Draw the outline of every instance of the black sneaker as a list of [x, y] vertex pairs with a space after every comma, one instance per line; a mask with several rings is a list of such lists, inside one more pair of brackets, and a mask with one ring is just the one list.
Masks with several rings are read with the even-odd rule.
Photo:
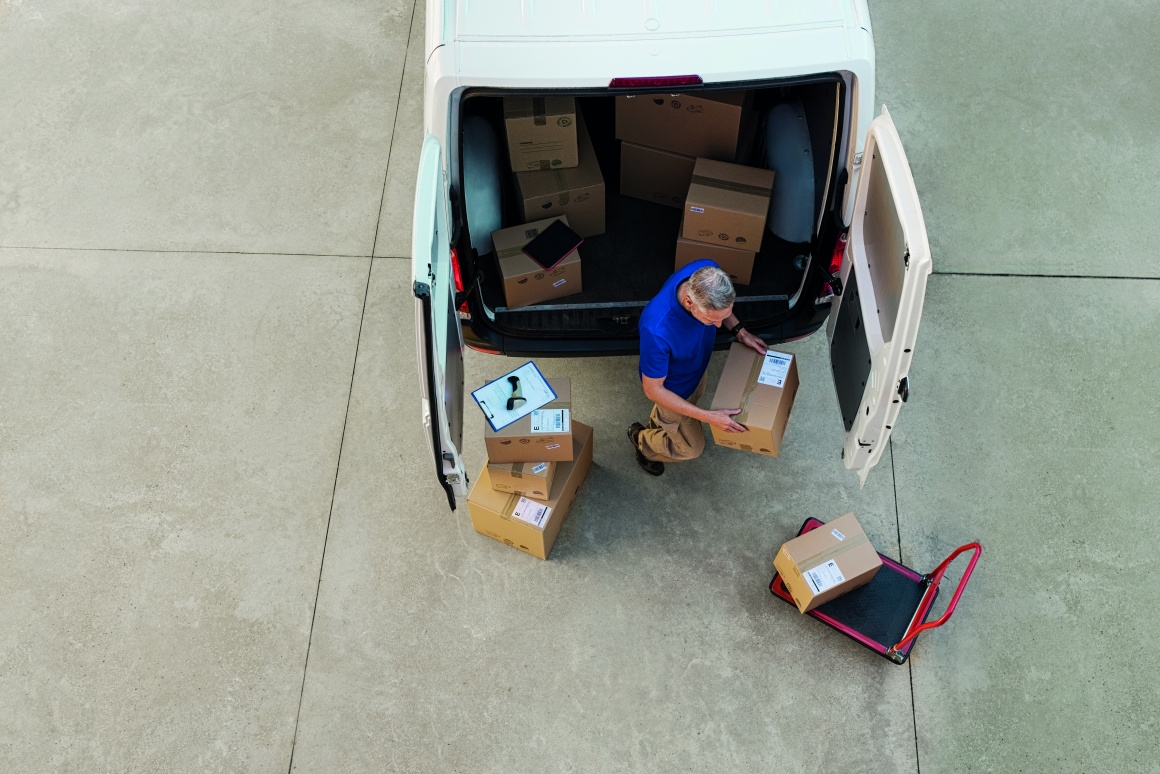
[[628, 436], [633, 445], [637, 461], [639, 465], [643, 470], [651, 475], [656, 476], [663, 474], [665, 465], [661, 462], [648, 460], [643, 454], [640, 449], [638, 440], [639, 434], [646, 428], [639, 423], [633, 423], [628, 430]]

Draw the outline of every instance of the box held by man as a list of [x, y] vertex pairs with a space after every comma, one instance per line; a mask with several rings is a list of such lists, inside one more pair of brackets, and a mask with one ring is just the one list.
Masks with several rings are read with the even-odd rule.
[[742, 413], [732, 416], [733, 420], [747, 428], [746, 432], [731, 432], [712, 427], [712, 434], [715, 444], [774, 457], [779, 453], [791, 409], [799, 384], [796, 359], [793, 355], [769, 350], [764, 357], [753, 349], [740, 343], [732, 343], [725, 365], [710, 406], [711, 410], [740, 408]]
[[593, 455], [593, 431], [591, 427], [578, 422], [573, 425], [571, 456], [575, 458], [558, 466], [549, 497], [543, 500], [532, 499], [525, 496], [495, 491], [489, 476], [490, 467], [485, 466], [468, 496], [468, 508], [474, 529], [480, 533], [542, 559], [547, 559], [573, 503], [576, 494], [591, 466]]
[[853, 513], [848, 513], [785, 543], [775, 556], [774, 565], [800, 612], [805, 613], [841, 595], [870, 582], [881, 566], [881, 560]]

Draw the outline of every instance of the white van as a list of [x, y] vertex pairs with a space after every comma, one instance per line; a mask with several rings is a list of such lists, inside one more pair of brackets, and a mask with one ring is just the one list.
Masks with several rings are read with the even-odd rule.
[[[759, 124], [737, 163], [765, 166], [783, 136], [771, 126], [773, 111], [790, 104], [809, 129], [802, 155], [809, 159], [800, 199], [788, 203], [807, 213], [804, 241], [791, 242], [766, 233], [751, 283], [739, 289], [734, 311], [750, 330], [772, 344], [806, 336], [826, 324], [838, 404], [847, 430], [842, 448], [843, 463], [864, 479], [880, 458], [908, 388], [908, 377], [931, 261], [924, 221], [905, 154], [887, 110], [875, 116], [873, 38], [865, 0], [806, 0], [772, 3], [761, 0], [647, 2], [427, 0], [423, 140], [416, 190], [412, 257], [423, 418], [438, 476], [452, 507], [469, 485], [462, 453], [464, 347], [522, 357], [637, 353], [639, 312], [673, 270], [673, 245], [682, 211], [620, 195], [614, 112], [618, 94], [677, 101], [675, 96], [748, 89]], [[588, 127], [606, 185], [607, 232], [583, 243], [584, 291], [574, 297], [508, 310], [490, 241], [491, 231], [521, 223], [504, 142], [502, 97], [517, 96], [572, 95]], [[732, 337], [722, 332], [717, 345], [728, 346]]]

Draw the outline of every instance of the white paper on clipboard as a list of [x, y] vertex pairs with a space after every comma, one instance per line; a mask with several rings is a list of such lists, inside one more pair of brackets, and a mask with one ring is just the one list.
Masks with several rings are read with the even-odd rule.
[[[529, 362], [472, 392], [472, 396], [487, 418], [493, 430], [498, 431], [554, 400], [557, 396], [533, 362]], [[519, 379], [519, 391], [525, 401], [516, 401], [510, 410], [506, 408], [508, 399], [512, 397], [512, 384], [508, 379], [513, 376]]]

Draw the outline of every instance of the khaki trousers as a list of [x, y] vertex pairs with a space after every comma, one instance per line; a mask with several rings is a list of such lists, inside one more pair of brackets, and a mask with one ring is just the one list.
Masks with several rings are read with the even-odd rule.
[[[648, 460], [668, 463], [692, 460], [698, 457], [703, 453], [705, 446], [704, 430], [701, 421], [673, 412], [654, 403], [650, 418], [650, 424], [638, 435], [638, 441], [641, 452]], [[703, 375], [702, 380], [688, 400], [695, 405], [703, 395], [706, 385], [706, 379]]]

